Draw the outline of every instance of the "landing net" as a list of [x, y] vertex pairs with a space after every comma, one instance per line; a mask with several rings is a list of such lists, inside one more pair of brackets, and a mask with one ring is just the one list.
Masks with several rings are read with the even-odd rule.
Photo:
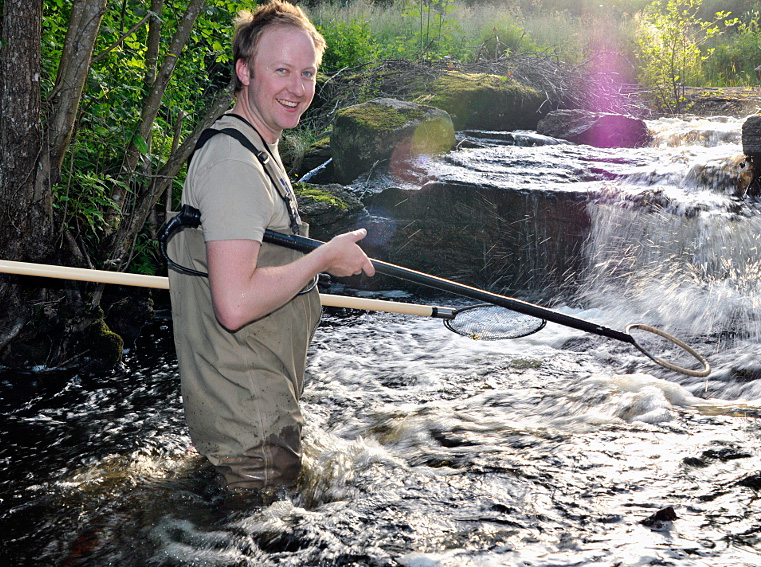
[[486, 304], [467, 307], [457, 311], [453, 319], [445, 321], [445, 325], [453, 332], [477, 340], [497, 340], [523, 337], [534, 333], [542, 329], [547, 324], [544, 320], [512, 311], [502, 307]]

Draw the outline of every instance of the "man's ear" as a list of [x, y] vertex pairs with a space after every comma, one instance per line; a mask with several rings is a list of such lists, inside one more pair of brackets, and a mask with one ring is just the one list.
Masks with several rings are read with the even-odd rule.
[[252, 75], [251, 71], [247, 63], [243, 58], [239, 58], [235, 63], [235, 71], [238, 78], [241, 84], [245, 86], [249, 85]]

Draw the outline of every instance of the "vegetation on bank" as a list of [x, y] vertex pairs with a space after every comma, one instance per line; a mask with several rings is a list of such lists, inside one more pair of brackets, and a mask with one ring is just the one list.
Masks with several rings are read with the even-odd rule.
[[[230, 44], [233, 18], [238, 10], [255, 8], [254, 0], [52, 0], [30, 5], [20, 0], [0, 0], [2, 16], [0, 125], [5, 146], [0, 169], [0, 257], [153, 273], [162, 266], [154, 236], [166, 210], [177, 204], [185, 162], [201, 129], [230, 106]], [[427, 90], [448, 69], [499, 75], [518, 84], [541, 85], [557, 104], [592, 107], [615, 104], [607, 96], [594, 97], [580, 86], [594, 82], [600, 92], [635, 91], [651, 96], [650, 104], [671, 112], [681, 111], [682, 85], [753, 85], [761, 36], [758, 0], [351, 0], [327, 2], [307, 0], [302, 4], [328, 40], [317, 99], [299, 129], [286, 135], [282, 147], [295, 164], [311, 143], [322, 138], [338, 108], [385, 94], [408, 100]], [[8, 313], [0, 312], [5, 332], [0, 333], [0, 353], [23, 325], [26, 304], [50, 299], [22, 295], [12, 284], [0, 279], [0, 299]], [[83, 286], [67, 292], [70, 301], [99, 305], [103, 286]]]

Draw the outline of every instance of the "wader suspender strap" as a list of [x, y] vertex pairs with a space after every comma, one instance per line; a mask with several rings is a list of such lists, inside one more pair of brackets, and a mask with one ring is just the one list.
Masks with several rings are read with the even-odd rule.
[[[250, 140], [239, 130], [232, 128], [217, 129], [209, 128], [202, 132], [188, 160], [189, 165], [194, 155], [209, 139], [218, 134], [226, 134], [236, 139], [258, 159], [267, 175], [285, 204], [291, 223], [291, 229], [294, 235], [299, 236], [300, 219], [295, 206], [295, 195], [291, 187], [274, 167], [274, 156], [256, 148]], [[208, 274], [178, 265], [170, 259], [166, 251], [166, 243], [173, 233], [184, 225], [196, 227], [200, 224], [200, 211], [184, 204], [179, 214], [174, 217], [162, 227], [158, 237], [161, 252], [168, 264], [184, 274], [208, 277]], [[296, 295], [301, 295], [311, 292], [316, 286], [320, 276], [316, 274], [312, 283]], [[256, 129], [249, 122], [239, 115], [226, 114], [238, 118], [253, 128], [265, 144], [263, 139]]]
[[[290, 187], [275, 168], [273, 163], [274, 159], [269, 153], [258, 149], [253, 144], [242, 132], [234, 128], [215, 129], [209, 128], [202, 132], [191, 155], [188, 160], [188, 164], [197, 150], [202, 148], [209, 139], [218, 134], [226, 134], [236, 139], [258, 159], [270, 180], [286, 206], [291, 225], [291, 229], [294, 235], [299, 235], [300, 218], [294, 205], [295, 197]], [[245, 119], [233, 114], [227, 116], [235, 116], [250, 125]]]

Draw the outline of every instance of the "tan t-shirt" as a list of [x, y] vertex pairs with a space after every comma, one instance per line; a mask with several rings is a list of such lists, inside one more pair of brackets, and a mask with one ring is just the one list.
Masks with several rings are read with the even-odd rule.
[[[233, 332], [221, 326], [214, 316], [208, 278], [182, 274], [170, 269], [169, 274], [175, 340], [182, 382], [183, 403], [192, 440], [200, 453], [207, 456], [225, 476], [229, 484], [267, 486], [298, 470], [302, 419], [298, 402], [302, 392], [307, 348], [319, 320], [320, 304], [317, 290], [298, 296], [276, 311]], [[290, 233], [290, 219], [286, 206], [255, 156], [238, 141], [225, 134], [217, 134], [193, 156], [183, 191], [183, 204], [189, 204], [201, 210], [201, 228], [179, 231], [168, 244], [169, 256], [179, 264], [207, 273], [205, 242], [210, 240], [249, 239], [261, 242], [265, 228]], [[260, 250], [257, 266], [282, 265], [298, 259], [301, 253], [264, 243]], [[242, 131], [257, 148], [263, 149], [262, 142], [250, 127], [236, 118], [225, 115], [213, 127], [217, 129], [232, 127]], [[279, 173], [288, 181], [278, 157], [276, 161]], [[277, 157], [277, 147], [271, 147], [272, 153]]]

